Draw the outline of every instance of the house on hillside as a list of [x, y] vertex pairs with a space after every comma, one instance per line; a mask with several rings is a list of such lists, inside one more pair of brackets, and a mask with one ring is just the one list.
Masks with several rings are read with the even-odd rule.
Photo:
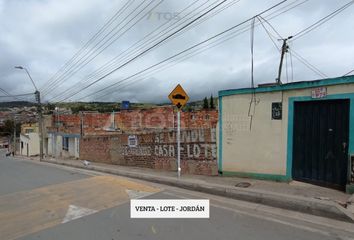
[[[20, 155], [29, 156], [38, 156], [40, 153], [40, 141], [39, 126], [38, 122], [33, 122], [35, 123], [26, 123], [21, 125], [21, 129], [19, 146], [17, 149], [17, 153], [18, 151]], [[48, 155], [48, 139], [47, 128], [51, 126], [52, 122], [51, 121], [51, 116], [43, 116], [43, 153], [44, 155]]]
[[22, 124], [21, 126], [20, 141], [20, 147], [19, 151], [20, 155], [29, 156], [35, 156], [39, 155], [40, 151], [39, 132], [38, 123], [28, 123], [26, 124]]

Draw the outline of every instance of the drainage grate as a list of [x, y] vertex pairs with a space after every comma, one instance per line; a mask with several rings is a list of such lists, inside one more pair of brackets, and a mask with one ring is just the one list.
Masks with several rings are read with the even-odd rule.
[[248, 182], [239, 182], [241, 183], [238, 183], [234, 186], [236, 187], [243, 188], [247, 188], [252, 185]]

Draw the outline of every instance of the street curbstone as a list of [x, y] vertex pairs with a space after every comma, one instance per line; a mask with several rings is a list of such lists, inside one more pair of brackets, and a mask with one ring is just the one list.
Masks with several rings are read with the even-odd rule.
[[83, 166], [76, 164], [61, 162], [50, 160], [45, 160], [45, 162], [78, 168], [85, 169], [107, 173], [132, 178], [153, 182], [196, 191], [230, 198], [269, 206], [279, 208], [296, 211], [300, 212], [347, 222], [354, 223], [354, 217], [349, 211], [338, 204], [331, 202], [321, 200], [283, 194], [251, 189], [232, 189], [234, 188], [192, 182], [187, 180], [171, 178], [172, 177], [156, 176], [148, 174], [136, 173], [90, 165], [88, 166]]

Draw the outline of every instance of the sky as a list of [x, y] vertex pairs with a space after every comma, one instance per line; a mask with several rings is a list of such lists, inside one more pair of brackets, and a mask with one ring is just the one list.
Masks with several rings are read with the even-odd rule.
[[[162, 103], [169, 102], [167, 97], [177, 84], [181, 84], [192, 100], [199, 100], [211, 95], [217, 96], [219, 90], [251, 87], [251, 46], [253, 46], [254, 84], [275, 82], [278, 72], [282, 39], [292, 36], [351, 1], [347, 0], [289, 0], [256, 18], [253, 29], [251, 20], [229, 32], [214, 39], [220, 42], [208, 42], [181, 55], [153, 68], [149, 67], [213, 36], [254, 16], [280, 2], [282, 0], [198, 0], [182, 0], [178, 1], [164, 0], [0, 0], [0, 87], [12, 95], [31, 93], [35, 90], [25, 70], [15, 69], [14, 66], [22, 66], [27, 69], [41, 94], [43, 102], [74, 101], [121, 101]], [[337, 77], [341, 76], [354, 69], [354, 3], [340, 13], [318, 27], [300, 37], [288, 40], [290, 51], [285, 54], [281, 79], [283, 83]], [[17, 99], [0, 97], [0, 101], [24, 99], [33, 100], [33, 95], [17, 97]], [[309, 64], [319, 70], [309, 70]], [[143, 69], [151, 69], [140, 73]]]

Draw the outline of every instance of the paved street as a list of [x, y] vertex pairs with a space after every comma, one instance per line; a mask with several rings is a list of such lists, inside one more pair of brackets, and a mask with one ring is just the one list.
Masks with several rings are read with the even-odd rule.
[[[88, 171], [41, 163], [4, 157], [4, 151], [0, 151], [0, 240], [15, 239], [105, 239], [109, 240], [116, 239], [354, 239], [353, 225], [312, 216], [263, 206], [166, 186]], [[137, 196], [146, 198], [163, 199], [190, 198], [195, 199], [211, 199], [210, 219], [130, 219], [130, 210], [129, 199]]]

